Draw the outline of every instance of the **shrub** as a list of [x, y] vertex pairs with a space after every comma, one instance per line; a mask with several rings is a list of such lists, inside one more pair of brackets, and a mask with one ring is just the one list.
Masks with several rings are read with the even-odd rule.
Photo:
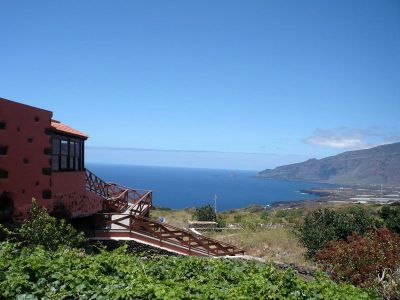
[[265, 210], [261, 212], [260, 217], [262, 220], [268, 220], [270, 216], [270, 212], [269, 210]]
[[384, 221], [386, 227], [395, 232], [400, 233], [400, 207], [398, 206], [394, 206], [392, 207], [388, 205], [384, 205], [386, 206], [383, 206], [380, 212], [381, 217]]
[[83, 233], [77, 231], [63, 219], [59, 220], [49, 215], [45, 209], [37, 205], [35, 201], [33, 201], [32, 206], [29, 212], [29, 219], [22, 224], [18, 231], [18, 235], [22, 245], [27, 246], [32, 248], [38, 245], [42, 246], [48, 250], [55, 250], [62, 246], [72, 248], [81, 248], [87, 246], [87, 241]]
[[243, 217], [243, 215], [239, 214], [235, 214], [233, 217], [235, 223], [240, 223], [242, 221]]
[[279, 209], [281, 210], [277, 210], [275, 214], [275, 217], [282, 218], [283, 218], [287, 217], [290, 213], [288, 209]]
[[8, 240], [13, 234], [13, 232], [8, 228], [2, 224], [0, 222], [0, 242], [6, 240]]
[[214, 209], [210, 204], [206, 205], [205, 206], [196, 208], [193, 216], [194, 218], [195, 219], [199, 221], [216, 221], [217, 217]]
[[355, 232], [361, 234], [365, 233], [370, 228], [377, 228], [377, 221], [362, 208], [360, 207], [353, 207], [341, 211], [337, 211], [328, 208], [315, 210], [305, 216], [304, 221], [299, 230], [300, 239], [307, 249], [307, 254], [312, 257], [315, 253], [315, 252], [321, 249], [325, 241], [327, 241], [343, 239]]
[[378, 276], [382, 276], [383, 273], [390, 274], [395, 272], [400, 265], [400, 236], [392, 232], [385, 228], [382, 228], [375, 231], [370, 231], [364, 236], [354, 233], [345, 240], [333, 241], [326, 243], [323, 250], [317, 252], [315, 257], [325, 270], [329, 271], [333, 279], [337, 281], [346, 281], [359, 286], [369, 287], [378, 285]]

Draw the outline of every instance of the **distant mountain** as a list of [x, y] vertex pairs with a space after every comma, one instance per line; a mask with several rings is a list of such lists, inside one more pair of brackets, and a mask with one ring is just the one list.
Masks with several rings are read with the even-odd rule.
[[363, 150], [349, 151], [333, 156], [321, 159], [311, 159], [304, 162], [282, 166], [272, 169], [267, 169], [258, 173], [258, 177], [263, 178], [286, 180], [295, 180], [342, 184], [375, 184], [400, 185], [400, 141], [399, 143], [389, 144]]

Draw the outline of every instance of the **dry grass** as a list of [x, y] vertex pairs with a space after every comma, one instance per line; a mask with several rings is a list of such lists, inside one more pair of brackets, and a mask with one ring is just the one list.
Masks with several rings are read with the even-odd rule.
[[248, 255], [264, 258], [271, 261], [277, 261], [285, 263], [293, 263], [304, 266], [313, 266], [313, 263], [307, 260], [305, 256], [306, 249], [301, 245], [297, 237], [287, 228], [283, 226], [277, 226], [272, 228], [262, 229], [253, 231], [248, 229], [231, 231], [227, 230], [220, 232], [209, 232], [204, 234], [206, 235], [237, 246], [245, 250]]
[[[286, 263], [293, 263], [304, 266], [313, 266], [312, 262], [308, 261], [304, 255], [306, 251], [299, 241], [297, 237], [285, 223], [275, 223], [269, 228], [263, 228], [259, 227], [255, 229], [227, 230], [220, 232], [209, 231], [203, 232], [203, 234], [237, 246], [245, 250], [248, 255], [264, 258], [268, 260]], [[177, 210], [171, 210], [157, 209], [151, 211], [151, 217], [154, 218], [164, 217], [166, 223], [183, 228], [187, 228], [187, 222], [192, 219], [193, 209]], [[223, 217], [226, 221], [230, 222], [234, 221], [234, 216], [240, 214], [242, 221], [249, 222], [249, 220], [258, 224], [267, 221], [261, 219], [258, 213], [243, 210], [239, 212], [225, 212]]]
[[192, 219], [193, 210], [191, 209], [178, 210], [174, 210], [154, 209], [156, 210], [151, 210], [151, 218], [157, 219], [162, 216], [165, 220], [165, 222], [176, 227], [187, 228], [188, 222], [188, 221]]

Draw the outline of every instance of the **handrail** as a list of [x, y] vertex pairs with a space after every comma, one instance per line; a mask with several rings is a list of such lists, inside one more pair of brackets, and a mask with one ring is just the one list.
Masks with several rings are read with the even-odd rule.
[[152, 190], [140, 189], [132, 188], [121, 185], [116, 183], [110, 182], [104, 182], [109, 186], [117, 186], [123, 189], [131, 190], [135, 191], [148, 192], [152, 192]]
[[156, 220], [149, 218], [140, 216], [139, 218], [147, 221], [151, 221], [155, 223], [157, 223], [166, 227], [167, 227], [181, 231], [197, 237], [202, 239], [206, 238], [205, 239], [221, 244], [235, 248], [237, 248], [237, 247], [231, 244], [217, 240], [212, 238], [197, 234], [191, 231], [174, 226], [166, 223], [162, 223]]
[[[129, 214], [110, 213], [96, 214], [98, 215], [109, 216], [115, 215], [121, 217], [117, 219], [108, 221], [109, 224], [115, 223], [120, 226], [126, 229], [116, 229], [100, 230], [109, 232], [118, 231], [122, 232], [124, 231], [135, 232], [140, 231], [146, 232], [145, 234], [161, 241], [167, 241], [184, 247], [198, 251], [201, 251], [209, 253], [211, 252], [215, 255], [244, 253], [244, 251], [231, 244], [213, 239], [209, 237], [203, 236], [181, 228], [179, 228], [169, 224], [161, 223], [156, 220], [138, 215], [138, 216]], [[136, 221], [144, 221], [139, 223], [139, 225], [147, 225], [147, 227], [152, 224], [156, 225], [159, 229], [161, 228], [166, 230], [165, 234], [171, 232], [183, 234], [179, 236], [178, 235], [174, 236], [162, 237], [162, 231], [158, 237], [154, 232], [144, 231], [136, 227], [132, 230], [132, 224]], [[123, 225], [119, 222], [126, 219], [130, 219], [130, 226]], [[204, 245], [201, 241], [212, 242], [212, 244]], [[189, 241], [183, 241], [183, 237], [189, 238]], [[191, 245], [190, 242], [195, 242], [199, 245]], [[217, 248], [208, 248], [207, 245], [214, 246]], [[182, 238], [181, 242], [174, 240]], [[194, 238], [194, 240], [190, 241], [190, 237]], [[231, 252], [227, 249], [233, 250]]]
[[[184, 249], [189, 248], [188, 246], [184, 245], [183, 244], [173, 240], [174, 239], [163, 240], [151, 234], [147, 231], [139, 229], [134, 230], [136, 231], [131, 231], [128, 233], [138, 233], [144, 235], [153, 239], [156, 241], [163, 243], [172, 244], [183, 248]], [[190, 251], [201, 253], [205, 255], [210, 255], [210, 251], [203, 248], [194, 247], [190, 247]], [[95, 231], [104, 232], [116, 232], [114, 233], [122, 232], [126, 232], [126, 231], [119, 229], [112, 229], [108, 230], [97, 230]], [[162, 247], [162, 243], [160, 246]]]
[[152, 191], [140, 189], [135, 189], [129, 188], [113, 183], [108, 183], [103, 180], [88, 169], [85, 169], [85, 187], [87, 191], [91, 191], [97, 195], [101, 196], [112, 209], [118, 211], [123, 211], [130, 204], [135, 204], [139, 202], [143, 199], [149, 199], [149, 205], [152, 206]]
[[86, 190], [93, 192], [98, 195], [103, 197], [106, 198], [108, 197], [108, 190], [106, 182], [96, 175], [89, 170], [85, 168], [85, 186]]

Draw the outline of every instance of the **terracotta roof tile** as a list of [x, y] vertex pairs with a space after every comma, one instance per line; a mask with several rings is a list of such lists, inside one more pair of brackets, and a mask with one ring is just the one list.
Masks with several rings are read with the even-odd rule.
[[60, 123], [60, 122], [55, 120], [51, 120], [51, 126], [53, 130], [66, 134], [78, 136], [82, 138], [87, 139], [88, 137], [89, 136], [85, 133], [78, 130], [72, 128], [65, 124]]

